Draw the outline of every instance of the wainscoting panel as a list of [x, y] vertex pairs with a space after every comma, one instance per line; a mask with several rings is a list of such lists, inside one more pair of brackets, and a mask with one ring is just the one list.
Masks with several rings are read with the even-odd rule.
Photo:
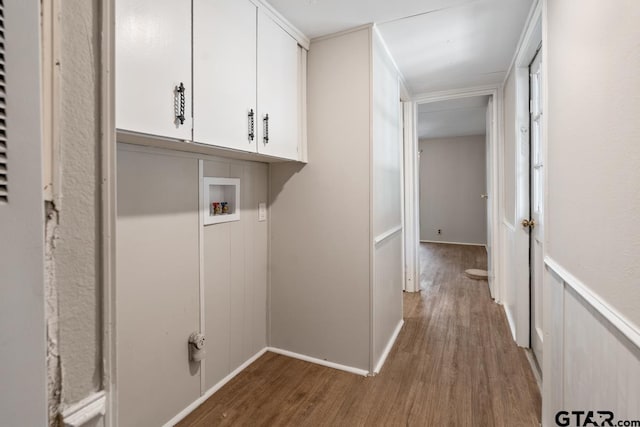
[[572, 411], [612, 411], [616, 420], [640, 420], [640, 347], [634, 342], [637, 330], [596, 295], [591, 293], [587, 287], [551, 260], [547, 260], [545, 279], [546, 302], [548, 307], [545, 328], [545, 348], [543, 416], [543, 425], [555, 426], [555, 415], [559, 410]]

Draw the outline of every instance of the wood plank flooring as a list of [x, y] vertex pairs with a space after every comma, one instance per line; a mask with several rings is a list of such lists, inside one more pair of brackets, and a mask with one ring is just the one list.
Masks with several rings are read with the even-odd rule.
[[463, 274], [466, 268], [486, 268], [486, 253], [483, 247], [437, 244], [421, 244], [421, 281], [424, 287], [423, 292], [404, 295], [405, 324], [380, 374], [374, 377], [363, 377], [270, 353], [264, 355], [220, 390], [178, 425], [185, 426], [245, 425], [250, 426], [482, 426], [538, 426], [540, 422], [541, 398], [525, 354], [512, 340], [503, 309], [490, 299], [487, 282], [469, 279]]

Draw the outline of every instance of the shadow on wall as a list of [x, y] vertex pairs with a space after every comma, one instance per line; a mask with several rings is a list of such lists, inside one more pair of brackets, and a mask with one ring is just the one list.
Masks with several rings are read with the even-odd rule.
[[[239, 178], [241, 187], [240, 198], [241, 221], [243, 213], [257, 211], [260, 202], [270, 203], [262, 189], [267, 187], [269, 176], [269, 165], [264, 163], [211, 157], [197, 155], [153, 152], [121, 143], [118, 149], [118, 210], [117, 214], [119, 218], [142, 216], [155, 216], [185, 213], [197, 215], [199, 208], [199, 180], [198, 159], [203, 158], [203, 176], [211, 177]], [[296, 163], [295, 167], [302, 167]]]

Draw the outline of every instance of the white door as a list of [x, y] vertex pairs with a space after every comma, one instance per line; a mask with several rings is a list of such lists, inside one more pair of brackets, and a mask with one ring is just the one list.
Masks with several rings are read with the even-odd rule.
[[543, 303], [542, 286], [543, 264], [542, 254], [543, 236], [542, 230], [544, 222], [543, 211], [543, 204], [544, 166], [541, 146], [542, 130], [542, 110], [541, 87], [542, 77], [541, 59], [542, 55], [539, 51], [530, 66], [530, 158], [530, 189], [530, 220], [529, 224], [530, 232], [530, 285], [531, 315], [530, 328], [531, 346], [539, 365], [542, 363], [543, 324], [542, 301]]
[[116, 125], [118, 129], [184, 140], [191, 140], [191, 90], [191, 0], [116, 0]]
[[276, 23], [260, 10], [258, 16], [258, 106], [259, 120], [256, 124], [258, 128], [258, 152], [267, 155], [295, 160], [299, 159], [298, 152], [298, 139], [299, 135], [298, 126], [299, 47], [296, 41]]
[[493, 169], [491, 153], [491, 139], [493, 136], [493, 101], [491, 98], [487, 104], [486, 121], [486, 169], [485, 173], [486, 177], [486, 194], [482, 195], [486, 202], [487, 216], [487, 261], [488, 281], [491, 297], [496, 299], [495, 288], [495, 282], [492, 261], [493, 263], [492, 252], [493, 244], [492, 240], [493, 234], [492, 215], [492, 201], [490, 192], [491, 186], [491, 174]]
[[249, 0], [193, 0], [193, 59], [194, 141], [245, 151], [257, 152], [255, 129], [256, 121], [256, 31], [257, 7]]

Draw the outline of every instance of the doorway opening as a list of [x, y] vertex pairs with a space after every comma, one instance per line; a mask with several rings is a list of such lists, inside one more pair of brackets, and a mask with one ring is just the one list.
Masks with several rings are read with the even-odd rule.
[[[474, 245], [486, 248], [486, 264], [483, 269], [487, 269], [490, 294], [494, 300], [499, 301], [500, 291], [496, 283], [496, 264], [499, 247], [496, 219], [497, 205], [498, 181], [497, 170], [497, 117], [498, 105], [497, 88], [486, 90], [463, 91], [426, 97], [416, 100], [416, 138], [419, 142], [416, 148], [419, 166], [415, 169], [419, 180], [418, 213], [420, 236], [420, 244], [448, 244]], [[478, 265], [470, 265], [466, 268], [483, 268]], [[421, 265], [420, 274], [425, 266]]]

